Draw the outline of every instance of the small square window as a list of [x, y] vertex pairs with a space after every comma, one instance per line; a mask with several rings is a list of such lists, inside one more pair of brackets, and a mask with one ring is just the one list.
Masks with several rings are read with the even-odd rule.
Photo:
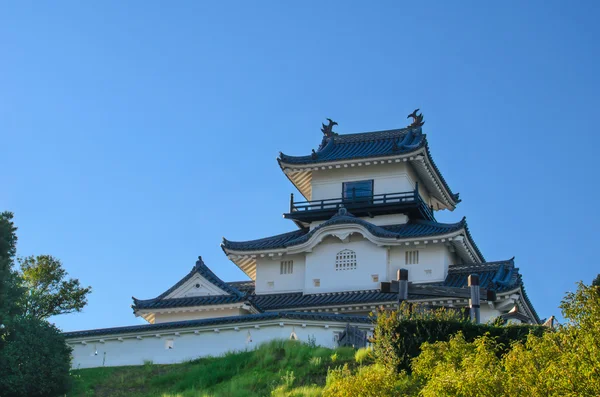
[[281, 261], [280, 264], [280, 274], [292, 274], [293, 272], [293, 262], [292, 260], [289, 260], [285, 261]]
[[314, 288], [315, 287], [320, 287], [320, 279], [313, 279]]
[[274, 281], [267, 281], [267, 286], [269, 289], [273, 289], [274, 287]]
[[373, 274], [372, 276], [371, 274], [372, 280], [372, 282], [379, 282], [379, 275], [377, 274]]
[[406, 251], [405, 254], [405, 263], [406, 265], [417, 264], [419, 263], [419, 253], [418, 249], [413, 251]]
[[173, 339], [169, 339], [165, 341], [165, 349], [169, 350], [174, 348], [174, 341]]

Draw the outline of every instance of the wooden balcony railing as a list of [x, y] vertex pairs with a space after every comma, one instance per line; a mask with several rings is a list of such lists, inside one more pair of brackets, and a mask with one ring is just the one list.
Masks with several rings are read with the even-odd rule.
[[425, 204], [418, 192], [418, 183], [414, 191], [405, 192], [387, 193], [375, 195], [317, 200], [295, 202], [292, 194], [290, 200], [290, 213], [304, 213], [322, 211], [330, 212], [331, 211], [336, 211], [343, 207], [352, 212], [352, 209], [364, 209], [406, 204], [408, 205], [412, 204], [418, 206], [420, 210], [426, 218], [434, 219], [433, 210]]

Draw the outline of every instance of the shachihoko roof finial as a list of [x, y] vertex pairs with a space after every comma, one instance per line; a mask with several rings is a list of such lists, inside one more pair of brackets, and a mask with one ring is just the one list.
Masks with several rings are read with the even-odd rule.
[[407, 116], [407, 118], [413, 118], [413, 122], [408, 126], [411, 127], [419, 127], [423, 125], [424, 124], [422, 112], [421, 114], [417, 114], [417, 112], [421, 109], [415, 109], [412, 113]]
[[336, 133], [332, 131], [333, 126], [338, 125], [338, 123], [329, 118], [327, 118], [327, 119], [329, 123], [328, 125], [322, 124], [322, 128], [321, 130], [326, 137], [330, 137], [334, 135], [336, 135]]

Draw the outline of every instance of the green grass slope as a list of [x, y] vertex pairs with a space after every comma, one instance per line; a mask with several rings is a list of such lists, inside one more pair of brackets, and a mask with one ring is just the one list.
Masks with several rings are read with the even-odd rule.
[[330, 349], [312, 346], [294, 341], [274, 341], [260, 346], [256, 350], [241, 352], [229, 353], [224, 356], [204, 358], [180, 364], [166, 365], [159, 365], [148, 363], [142, 366], [85, 369], [73, 370], [73, 387], [68, 396], [129, 396], [133, 397], [150, 396], [164, 397], [219, 396], [319, 396], [325, 381], [328, 368], [345, 364], [354, 365], [354, 350], [350, 348]]

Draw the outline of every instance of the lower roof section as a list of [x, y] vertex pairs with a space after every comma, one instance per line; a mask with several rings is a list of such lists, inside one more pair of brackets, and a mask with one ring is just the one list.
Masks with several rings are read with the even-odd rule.
[[423, 220], [413, 220], [403, 224], [380, 226], [356, 217], [348, 212], [345, 208], [340, 208], [339, 212], [328, 220], [320, 224], [311, 230], [303, 229], [256, 240], [244, 241], [231, 241], [224, 238], [221, 246], [225, 254], [243, 271], [253, 280], [256, 276], [256, 257], [292, 254], [309, 251], [326, 236], [335, 235], [340, 228], [344, 228], [360, 234], [374, 243], [381, 246], [391, 246], [413, 241], [434, 242], [455, 240], [455, 244], [459, 254], [466, 263], [483, 263], [485, 259], [472, 238], [465, 218], [456, 223], [448, 224]]
[[336, 314], [318, 313], [274, 312], [247, 315], [201, 319], [153, 324], [118, 327], [68, 332], [63, 333], [63, 336], [68, 339], [105, 336], [136, 333], [153, 332], [166, 330], [191, 328], [209, 326], [230, 325], [275, 320], [321, 321], [328, 322], [336, 322], [358, 324], [369, 324], [373, 322], [373, 318], [366, 316], [357, 316]]

